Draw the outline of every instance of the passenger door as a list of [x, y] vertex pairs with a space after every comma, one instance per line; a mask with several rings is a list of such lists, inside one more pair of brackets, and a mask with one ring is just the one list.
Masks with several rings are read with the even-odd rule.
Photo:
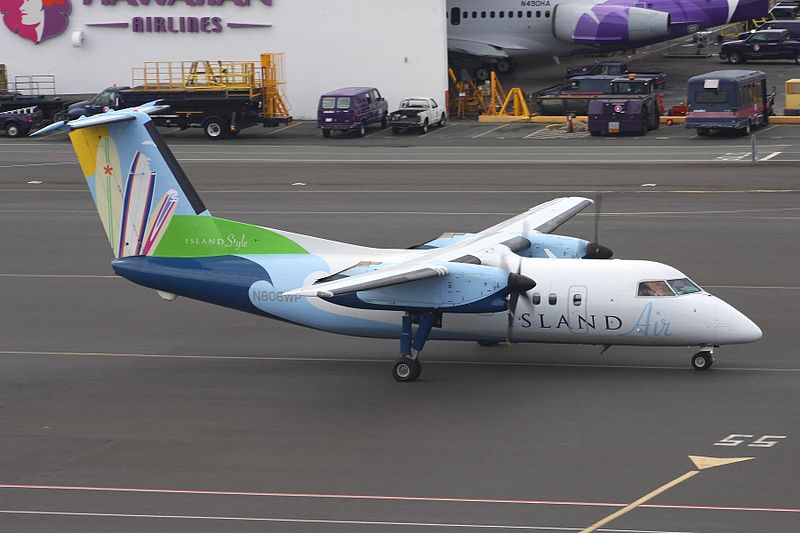
[[589, 321], [587, 321], [586, 309], [587, 287], [583, 286], [572, 286], [569, 290], [567, 305], [569, 309], [569, 327], [571, 332], [581, 334], [587, 333]]

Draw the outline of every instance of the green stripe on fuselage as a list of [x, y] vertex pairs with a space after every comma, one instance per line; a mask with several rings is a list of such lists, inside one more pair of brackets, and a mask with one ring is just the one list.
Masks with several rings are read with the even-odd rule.
[[208, 216], [186, 215], [174, 215], [153, 256], [170, 257], [203, 257], [236, 254], [306, 254], [309, 252], [292, 240], [263, 227]]

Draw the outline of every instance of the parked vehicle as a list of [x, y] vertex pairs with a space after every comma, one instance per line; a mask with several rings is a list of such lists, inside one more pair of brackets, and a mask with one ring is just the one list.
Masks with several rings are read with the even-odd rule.
[[71, 104], [67, 110], [67, 120], [73, 120], [83, 115], [90, 116], [110, 110], [137, 106], [157, 99], [169, 108], [150, 117], [157, 126], [185, 128], [201, 127], [207, 137], [214, 140], [236, 135], [243, 129], [259, 124], [266, 127], [291, 122], [292, 117], [288, 115], [288, 106], [283, 99], [280, 88], [283, 82], [274, 78], [279, 54], [264, 53], [261, 57], [261, 64], [242, 61], [210, 61], [146, 63], [144, 69], [135, 70], [134, 81], [141, 83], [133, 87], [110, 87], [91, 99]]
[[727, 42], [722, 45], [719, 54], [720, 59], [732, 64], [740, 64], [750, 60], [781, 59], [792, 59], [800, 65], [800, 41], [792, 39], [790, 32], [785, 29], [776, 29], [774, 30], [761, 30], [751, 33], [746, 39]]
[[374, 123], [379, 123], [382, 129], [388, 126], [388, 104], [377, 89], [372, 87], [347, 87], [324, 94], [320, 97], [318, 109], [318, 126], [321, 130], [324, 137], [329, 137], [332, 131], [355, 132], [361, 137], [365, 136], [367, 126]]
[[[580, 83], [579, 89], [595, 89], [595, 91], [583, 90], [568, 90], [547, 94], [540, 93], [537, 100], [541, 115], [564, 115], [571, 113], [578, 115], [587, 115], [590, 102], [595, 99], [611, 97], [622, 98], [635, 98], [644, 99], [651, 98], [655, 100], [660, 111], [661, 107], [661, 95], [657, 92], [652, 77], [630, 74], [622, 77], [599, 76], [574, 78], [567, 83]], [[593, 84], [588, 83], [593, 80]]]
[[0, 112], [11, 111], [22, 108], [36, 107], [44, 119], [49, 120], [60, 120], [60, 114], [63, 114], [68, 105], [69, 105], [77, 100], [63, 99], [59, 97], [40, 95], [28, 95], [15, 92], [10, 93], [0, 93]]
[[785, 82], [785, 107], [784, 114], [795, 116], [800, 115], [800, 79], [790, 79]]
[[792, 39], [800, 39], [800, 20], [782, 19], [784, 20], [772, 20], [764, 23], [759, 29], [764, 30], [771, 29], [775, 30], [782, 29], [788, 30]]
[[25, 135], [35, 126], [42, 122], [44, 116], [41, 110], [34, 106], [0, 112], [0, 131], [4, 131], [8, 137], [17, 137]]
[[774, 93], [768, 93], [765, 74], [761, 71], [747, 70], [723, 70], [692, 77], [688, 82], [688, 109], [685, 127], [691, 129], [696, 129], [699, 136], [706, 136], [713, 130], [735, 131], [744, 134], [749, 134], [752, 128], [767, 125], [774, 101]]
[[650, 71], [638, 69], [632, 70], [626, 61], [603, 61], [591, 64], [567, 68], [566, 75], [566, 79], [570, 79], [575, 77], [588, 75], [593, 76], [603, 75], [604, 76], [613, 76], [617, 77], [629, 74], [635, 74], [638, 76], [643, 76], [650, 77], [657, 88], [662, 88], [666, 86], [666, 73], [662, 71]]
[[390, 113], [389, 122], [393, 133], [398, 133], [404, 130], [413, 128], [418, 129], [423, 134], [428, 133], [428, 127], [434, 125], [442, 127], [446, 124], [446, 112], [433, 98], [423, 97], [409, 97], [402, 100], [399, 109]]
[[645, 135], [648, 131], [657, 129], [660, 124], [660, 112], [658, 103], [653, 95], [643, 95], [639, 97], [603, 97], [589, 101], [588, 107], [588, 129], [591, 135], [630, 133]]
[[800, 8], [796, 5], [788, 5], [778, 4], [770, 9], [769, 14], [772, 18], [777, 19], [795, 19], [800, 16]]

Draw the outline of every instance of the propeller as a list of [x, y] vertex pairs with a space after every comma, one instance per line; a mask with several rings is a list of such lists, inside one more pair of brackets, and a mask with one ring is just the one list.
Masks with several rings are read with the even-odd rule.
[[[506, 341], [510, 343], [511, 330], [515, 322], [517, 304], [521, 294], [530, 290], [536, 286], [536, 282], [529, 277], [521, 274], [522, 264], [522, 259], [517, 253], [512, 253], [516, 263], [516, 269], [509, 268], [508, 285], [509, 294], [508, 311], [508, 324], [507, 328]], [[523, 221], [523, 234], [527, 236], [528, 232], [527, 223]]]
[[594, 236], [594, 241], [587, 243], [586, 252], [583, 258], [586, 259], [610, 259], [613, 255], [613, 251], [609, 248], [599, 244], [599, 229], [600, 215], [602, 211], [602, 194], [598, 193], [595, 198]]

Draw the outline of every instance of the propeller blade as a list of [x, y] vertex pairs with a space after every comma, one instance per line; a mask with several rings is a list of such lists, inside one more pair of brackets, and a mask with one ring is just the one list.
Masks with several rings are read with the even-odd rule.
[[599, 229], [600, 215], [602, 211], [602, 194], [598, 193], [595, 198], [595, 207], [594, 230], [594, 243], [599, 242]]
[[594, 241], [587, 244], [586, 252], [583, 258], [586, 259], [610, 259], [613, 255], [613, 251], [609, 248], [599, 244], [599, 233], [600, 217], [602, 210], [602, 201], [603, 195], [599, 192], [595, 197], [594, 237]]

